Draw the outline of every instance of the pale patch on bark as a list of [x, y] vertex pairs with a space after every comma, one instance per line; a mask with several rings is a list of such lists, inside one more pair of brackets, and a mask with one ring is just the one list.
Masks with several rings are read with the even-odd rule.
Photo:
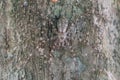
[[94, 6], [93, 7], [97, 6], [95, 4], [99, 5], [98, 6], [98, 15], [96, 15], [95, 11], [97, 10], [93, 9], [93, 15], [94, 13], [93, 17], [94, 25], [98, 27], [95, 27], [99, 29], [99, 31], [97, 35], [101, 42], [101, 44], [98, 44], [98, 47], [102, 46], [101, 52], [105, 54], [103, 55], [105, 55], [107, 59], [108, 58], [107, 64], [108, 66], [107, 68], [109, 72], [107, 72], [108, 76], [108, 79], [113, 80], [117, 80], [113, 74], [110, 72], [113, 72], [114, 74], [115, 67], [114, 63], [115, 64], [114, 58], [113, 60], [112, 55], [114, 55], [114, 53], [113, 53], [117, 42], [116, 40], [118, 37], [118, 32], [116, 28], [116, 25], [113, 24], [114, 20], [118, 21], [118, 19], [116, 15], [116, 10], [115, 6], [117, 5], [114, 4], [114, 0], [97, 0], [99, 1], [94, 0], [93, 2]]

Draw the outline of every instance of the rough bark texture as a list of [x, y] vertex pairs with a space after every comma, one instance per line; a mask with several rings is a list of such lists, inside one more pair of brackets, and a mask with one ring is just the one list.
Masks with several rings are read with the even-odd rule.
[[119, 32], [120, 26], [119, 24], [120, 20], [120, 1], [118, 0], [59, 0], [55, 3], [49, 0], [0, 0], [0, 80], [120, 80], [120, 48], [119, 43], [120, 45], [120, 30]]

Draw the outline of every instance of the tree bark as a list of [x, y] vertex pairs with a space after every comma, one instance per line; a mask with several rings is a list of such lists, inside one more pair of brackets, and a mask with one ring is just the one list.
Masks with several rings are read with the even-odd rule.
[[119, 23], [120, 19], [119, 18], [120, 4], [119, 0], [1, 0], [0, 3], [0, 80], [119, 80], [120, 70], [120, 50], [119, 43], [120, 38]]

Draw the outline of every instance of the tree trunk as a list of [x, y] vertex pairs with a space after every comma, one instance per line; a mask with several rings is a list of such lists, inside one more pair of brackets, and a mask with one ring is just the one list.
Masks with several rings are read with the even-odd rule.
[[119, 18], [120, 14], [119, 15], [120, 7], [120, 0], [1, 0], [0, 3], [0, 80], [120, 80], [120, 54], [119, 50], [120, 38], [119, 24], [120, 20]]

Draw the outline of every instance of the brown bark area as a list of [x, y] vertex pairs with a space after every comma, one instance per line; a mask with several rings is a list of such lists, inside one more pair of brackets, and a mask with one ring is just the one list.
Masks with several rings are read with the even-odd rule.
[[1, 0], [0, 3], [0, 80], [118, 80], [119, 78], [119, 49], [119, 29], [118, 20], [119, 20], [118, 16], [119, 8], [117, 8], [117, 0], [115, 2], [112, 0], [105, 0], [107, 1], [102, 0], [96, 1], [98, 0], [59, 0], [58, 2], [54, 3], [49, 0], [5, 0], [7, 1]]

